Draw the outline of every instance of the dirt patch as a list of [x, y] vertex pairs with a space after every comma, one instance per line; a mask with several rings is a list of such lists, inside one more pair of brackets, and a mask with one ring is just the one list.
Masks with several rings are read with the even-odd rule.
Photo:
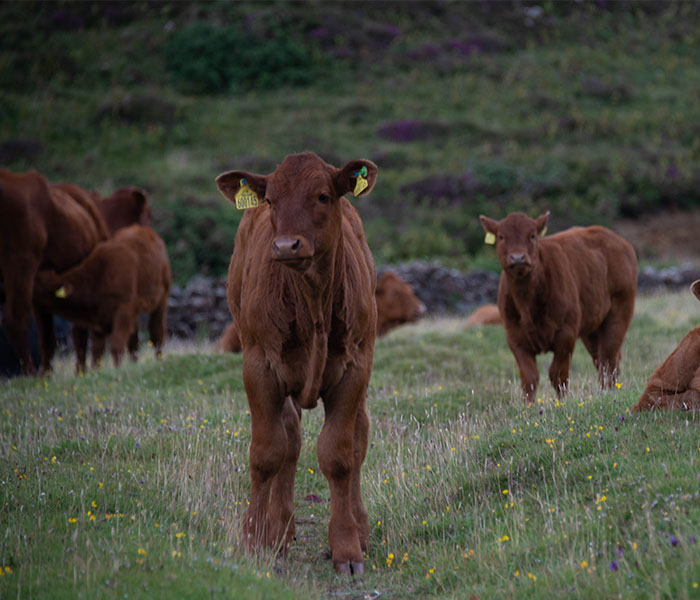
[[658, 214], [645, 216], [635, 220], [621, 220], [615, 224], [614, 229], [634, 246], [639, 259], [653, 259], [665, 261], [700, 263], [700, 208], [689, 211], [678, 211], [670, 210]]

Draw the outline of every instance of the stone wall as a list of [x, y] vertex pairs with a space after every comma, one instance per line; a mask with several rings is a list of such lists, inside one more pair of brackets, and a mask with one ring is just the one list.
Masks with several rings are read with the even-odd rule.
[[[436, 262], [415, 261], [408, 263], [385, 267], [378, 271], [393, 270], [412, 285], [417, 295], [426, 306], [429, 315], [454, 314], [467, 314], [480, 305], [495, 302], [497, 294], [499, 275], [493, 272], [482, 270], [465, 272], [445, 267]], [[168, 318], [168, 335], [185, 339], [202, 338], [218, 338], [226, 324], [232, 319], [226, 303], [226, 279], [196, 276], [184, 288], [174, 285], [171, 291]], [[640, 293], [686, 288], [694, 281], [700, 278], [700, 269], [687, 265], [677, 268], [658, 269], [646, 267], [639, 271], [638, 287]]]

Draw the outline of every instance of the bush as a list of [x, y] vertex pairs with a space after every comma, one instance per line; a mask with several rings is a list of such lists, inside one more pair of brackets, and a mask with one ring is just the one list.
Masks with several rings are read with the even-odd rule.
[[307, 46], [282, 32], [264, 40], [235, 26], [225, 28], [215, 27], [206, 23], [197, 23], [173, 34], [167, 41], [164, 47], [166, 69], [176, 84], [188, 91], [196, 93], [218, 93], [248, 88], [271, 88], [287, 85], [302, 85], [311, 82], [316, 67], [314, 55]]

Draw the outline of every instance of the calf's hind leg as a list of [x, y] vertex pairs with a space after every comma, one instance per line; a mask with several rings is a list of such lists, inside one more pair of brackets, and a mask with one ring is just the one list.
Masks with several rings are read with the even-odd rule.
[[608, 315], [598, 330], [594, 333], [597, 339], [597, 366], [601, 388], [613, 387], [617, 378], [621, 356], [621, 348], [634, 312], [634, 294], [630, 297], [613, 297], [612, 307]]

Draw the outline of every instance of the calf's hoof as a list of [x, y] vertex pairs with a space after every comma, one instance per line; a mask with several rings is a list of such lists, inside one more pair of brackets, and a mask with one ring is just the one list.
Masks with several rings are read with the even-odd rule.
[[355, 575], [360, 575], [364, 574], [364, 562], [356, 562], [350, 561], [348, 562], [336, 563], [334, 565], [336, 572], [342, 575], [352, 576]]

